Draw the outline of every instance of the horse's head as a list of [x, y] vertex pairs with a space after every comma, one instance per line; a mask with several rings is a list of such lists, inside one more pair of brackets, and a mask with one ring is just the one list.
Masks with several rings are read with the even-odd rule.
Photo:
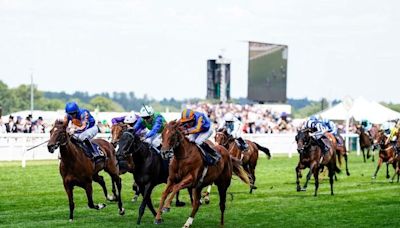
[[227, 132], [227, 130], [225, 129], [220, 129], [222, 130], [218, 130], [214, 138], [215, 138], [215, 142], [219, 145], [224, 145], [228, 143], [228, 139], [229, 139]]
[[180, 130], [180, 122], [176, 121], [172, 121], [167, 124], [162, 133], [162, 141], [161, 154], [162, 158], [166, 160], [167, 159], [171, 157], [172, 157], [175, 148], [177, 148], [182, 141], [184, 136]]
[[377, 133], [376, 138], [376, 140], [379, 145], [381, 148], [385, 148], [386, 145], [387, 137], [384, 132], [385, 131], [381, 130]]
[[118, 142], [119, 148], [118, 146], [117, 155], [118, 158], [122, 158], [126, 156], [127, 154], [132, 153], [131, 148], [138, 140], [140, 141], [139, 137], [134, 134], [133, 128], [128, 128], [128, 129], [122, 132]]
[[310, 131], [309, 129], [306, 129], [298, 131], [296, 137], [295, 135], [295, 139], [297, 143], [297, 149], [300, 154], [304, 153], [305, 149], [307, 149], [311, 144], [311, 140]]
[[68, 137], [67, 134], [66, 130], [67, 126], [67, 123], [61, 120], [56, 120], [54, 125], [50, 132], [50, 137], [49, 141], [47, 145], [48, 149], [49, 152], [52, 153], [61, 145], [65, 145], [67, 142]]
[[111, 128], [111, 132], [112, 138], [111, 143], [114, 147], [115, 148], [118, 144], [119, 141], [122, 134], [127, 128], [128, 127], [127, 124], [121, 123], [117, 123], [119, 124], [114, 124]]

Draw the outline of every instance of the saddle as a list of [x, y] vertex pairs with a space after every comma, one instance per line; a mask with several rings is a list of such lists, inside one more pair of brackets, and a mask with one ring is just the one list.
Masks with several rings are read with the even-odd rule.
[[85, 142], [81, 142], [73, 137], [72, 136], [71, 141], [78, 146], [83, 150], [85, 155], [92, 160], [96, 161], [94, 162], [96, 163], [102, 160], [106, 157], [106, 155], [100, 148], [97, 144], [91, 141], [92, 146], [91, 146], [92, 148], [89, 147], [89, 145], [86, 145]]
[[207, 143], [203, 143], [202, 145], [197, 145], [196, 143], [196, 146], [200, 149], [203, 160], [206, 166], [210, 166], [216, 165], [219, 160], [220, 160], [221, 156], [217, 151], [210, 147]]

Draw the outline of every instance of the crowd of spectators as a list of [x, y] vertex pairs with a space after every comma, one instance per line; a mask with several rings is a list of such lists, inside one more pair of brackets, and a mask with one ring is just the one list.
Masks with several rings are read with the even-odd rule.
[[3, 121], [1, 117], [0, 118], [0, 133], [44, 133], [46, 128], [46, 124], [43, 122], [43, 118], [39, 116], [37, 120], [33, 120], [32, 115], [28, 115], [25, 119], [20, 116], [15, 117], [11, 115], [10, 115], [8, 119], [8, 122]]
[[297, 131], [296, 130], [292, 123], [292, 118], [287, 113], [283, 112], [273, 112], [270, 110], [266, 110], [256, 105], [223, 104], [197, 103], [199, 104], [188, 104], [186, 107], [194, 110], [206, 113], [213, 122], [214, 126], [218, 126], [224, 115], [229, 112], [233, 113], [242, 123], [243, 129], [242, 128], [243, 133], [284, 133]]

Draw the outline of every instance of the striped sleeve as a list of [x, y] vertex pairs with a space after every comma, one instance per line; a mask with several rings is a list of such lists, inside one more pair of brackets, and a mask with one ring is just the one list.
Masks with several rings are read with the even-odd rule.
[[188, 133], [191, 134], [199, 133], [201, 131], [203, 122], [203, 118], [204, 117], [200, 116], [197, 121], [197, 122], [196, 126], [188, 130]]

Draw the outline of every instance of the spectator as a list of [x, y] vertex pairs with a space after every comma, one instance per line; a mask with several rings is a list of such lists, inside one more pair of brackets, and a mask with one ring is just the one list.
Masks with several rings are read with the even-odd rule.
[[24, 133], [25, 129], [25, 126], [22, 120], [22, 117], [21, 116], [17, 116], [17, 120], [15, 124], [17, 129], [17, 133]]
[[17, 127], [14, 121], [14, 117], [11, 115], [10, 114], [8, 123], [5, 124], [7, 133], [16, 133], [17, 131]]
[[0, 134], [5, 133], [7, 133], [6, 125], [4, 124], [1, 115], [0, 118]]

